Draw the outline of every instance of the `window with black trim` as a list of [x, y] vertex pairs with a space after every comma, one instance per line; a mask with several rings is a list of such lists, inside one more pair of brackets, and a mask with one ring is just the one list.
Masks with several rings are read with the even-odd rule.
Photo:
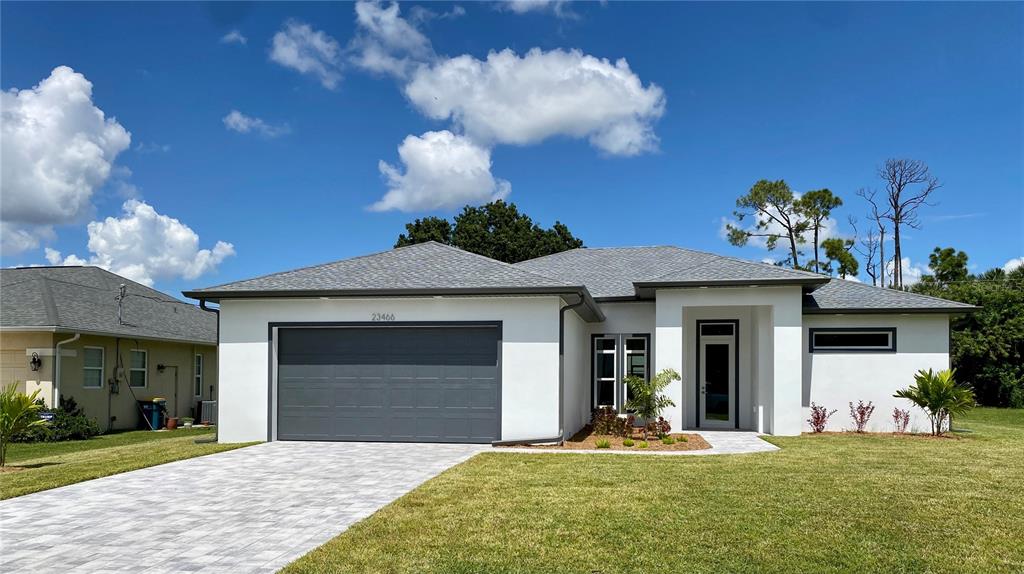
[[625, 378], [629, 376], [637, 376], [645, 379], [649, 377], [650, 338], [649, 334], [602, 334], [593, 336], [592, 343], [593, 365], [593, 407], [610, 407], [620, 412], [624, 410], [625, 402], [631, 398], [631, 394], [625, 383]]
[[810, 352], [896, 352], [896, 328], [822, 328], [809, 330], [810, 346]]

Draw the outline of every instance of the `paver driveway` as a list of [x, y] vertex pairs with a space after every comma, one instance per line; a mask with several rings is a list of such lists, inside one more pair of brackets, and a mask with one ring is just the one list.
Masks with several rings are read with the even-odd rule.
[[275, 442], [139, 470], [6, 500], [0, 502], [0, 571], [9, 574], [16, 572], [160, 572], [273, 572], [446, 469], [489, 447], [481, 445]]

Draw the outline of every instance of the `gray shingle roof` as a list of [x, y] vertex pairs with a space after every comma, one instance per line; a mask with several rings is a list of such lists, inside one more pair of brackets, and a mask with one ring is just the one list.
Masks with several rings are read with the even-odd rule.
[[774, 283], [813, 284], [826, 282], [827, 278], [817, 274], [672, 246], [596, 248], [581, 248], [518, 263], [519, 267], [586, 286], [596, 298], [633, 297], [637, 295], [637, 288], [645, 285], [706, 285]]
[[[97, 267], [33, 267], [0, 270], [0, 326], [7, 328], [54, 328], [64, 331], [76, 331], [117, 336], [216, 344], [217, 317], [190, 304]], [[122, 282], [127, 286], [122, 312], [123, 324], [118, 324], [116, 295]]]
[[291, 291], [318, 292], [421, 290], [564, 288], [570, 284], [479, 255], [435, 242], [426, 242], [387, 251], [269, 275], [187, 292], [186, 296], [199, 297], [212, 292], [227, 294], [249, 292], [286, 292]]
[[860, 313], [897, 311], [902, 312], [969, 312], [979, 308], [968, 304], [898, 290], [882, 288], [847, 280], [833, 278], [826, 284], [804, 295], [804, 312], [811, 313], [845, 312], [849, 313], [856, 312]]

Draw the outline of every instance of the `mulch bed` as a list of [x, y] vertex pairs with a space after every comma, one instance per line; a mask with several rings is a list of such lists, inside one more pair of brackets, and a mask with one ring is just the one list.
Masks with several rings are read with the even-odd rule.
[[[698, 434], [674, 433], [668, 435], [677, 441], [673, 444], [667, 445], [655, 436], [650, 436], [647, 441], [648, 446], [645, 450], [636, 446], [643, 440], [641, 432], [634, 432], [632, 438], [635, 446], [629, 447], [623, 446], [623, 440], [627, 437], [621, 437], [606, 435], [594, 435], [588, 425], [561, 445], [518, 445], [539, 449], [572, 450], [601, 450], [624, 451], [687, 451], [708, 449], [712, 447]], [[597, 449], [597, 441], [607, 440], [610, 444], [610, 448], [602, 449]]]

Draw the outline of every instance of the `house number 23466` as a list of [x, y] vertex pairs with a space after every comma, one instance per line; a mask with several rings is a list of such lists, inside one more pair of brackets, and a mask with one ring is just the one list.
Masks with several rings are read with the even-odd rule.
[[375, 313], [377, 312], [371, 314], [371, 321], [377, 322], [394, 321], [396, 316], [392, 313]]

